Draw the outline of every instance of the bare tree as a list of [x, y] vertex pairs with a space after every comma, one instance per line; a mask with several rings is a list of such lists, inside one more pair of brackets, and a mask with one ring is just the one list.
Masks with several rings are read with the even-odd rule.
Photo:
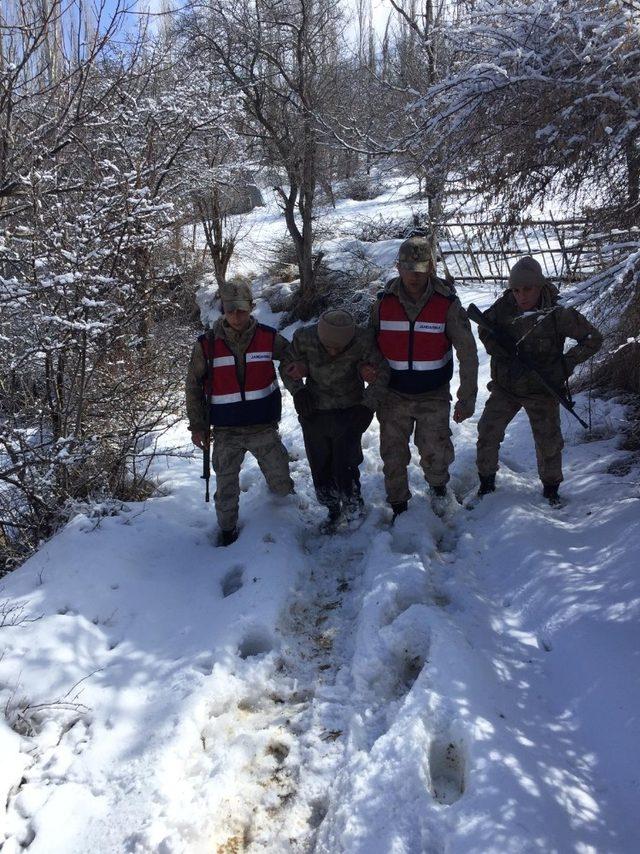
[[[157, 437], [175, 420], [181, 395], [180, 347], [167, 332], [167, 319], [175, 317], [176, 264], [169, 249], [175, 224], [184, 216], [180, 204], [191, 199], [196, 183], [195, 163], [207, 133], [220, 132], [229, 106], [204, 69], [153, 42], [147, 29], [114, 39], [118, 25], [113, 19], [82, 29], [65, 15], [70, 8], [83, 9], [82, 3], [33, 3], [23, 0], [11, 24], [2, 22], [3, 72], [0, 78], [2, 161], [0, 204], [3, 232], [0, 251], [0, 553], [9, 566], [51, 533], [76, 501], [143, 496], [148, 485], [145, 479]], [[48, 27], [55, 27], [55, 37], [47, 38]]]
[[316, 266], [313, 253], [313, 222], [319, 163], [319, 129], [317, 116], [332, 91], [332, 72], [338, 61], [337, 28], [339, 13], [335, 0], [210, 0], [194, 7], [184, 20], [184, 28], [196, 50], [207, 54], [228, 80], [233, 82], [242, 99], [243, 113], [240, 132], [259, 155], [264, 166], [270, 169], [289, 233], [293, 241], [300, 275], [299, 316], [309, 316], [314, 307]]

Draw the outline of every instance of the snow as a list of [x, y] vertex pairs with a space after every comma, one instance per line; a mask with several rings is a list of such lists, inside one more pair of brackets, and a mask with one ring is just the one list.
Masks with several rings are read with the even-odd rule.
[[[417, 190], [417, 181], [411, 178], [400, 179], [394, 174], [389, 181], [389, 188], [373, 200], [359, 201], [344, 199], [338, 201], [335, 209], [329, 206], [316, 208], [316, 229], [321, 233], [324, 228], [329, 228], [333, 238], [322, 243], [322, 248], [331, 259], [335, 248], [348, 262], [341, 265], [341, 269], [349, 269], [349, 258], [353, 259], [354, 250], [364, 249], [370, 256], [372, 262], [387, 267], [394, 266], [399, 241], [383, 241], [377, 244], [368, 244], [352, 238], [368, 223], [380, 220], [400, 220], [410, 222], [412, 213], [425, 207], [426, 201], [410, 198]], [[229, 268], [229, 275], [257, 275], [272, 261], [274, 246], [287, 235], [286, 227], [280, 210], [274, 197], [265, 192], [265, 205], [239, 217], [229, 217], [232, 223], [239, 220], [244, 238], [239, 240]], [[339, 259], [330, 266], [338, 267]]]
[[[183, 422], [165, 440], [186, 450], [184, 457], [171, 456], [157, 472], [165, 495], [125, 506], [118, 515], [79, 515], [0, 585], [0, 791], [2, 852], [180, 854], [249, 851], [373, 854], [552, 852], [635, 852], [637, 845], [640, 590], [636, 564], [640, 543], [638, 469], [619, 477], [611, 473], [627, 456], [616, 445], [625, 410], [614, 402], [575, 397], [582, 416], [590, 405], [594, 428], [589, 435], [563, 410], [566, 505], [553, 510], [541, 497], [529, 424], [521, 414], [510, 427], [502, 450], [497, 492], [476, 502], [475, 438], [488, 380], [488, 360], [481, 346], [481, 396], [473, 419], [452, 427], [456, 453], [448, 508], [441, 519], [432, 510], [414, 451], [410, 474], [413, 500], [392, 528], [384, 497], [376, 420], [365, 436], [361, 483], [369, 512], [360, 528], [344, 528], [331, 538], [317, 533], [323, 512], [314, 498], [301, 433], [290, 398], [285, 394], [282, 431], [297, 492], [284, 500], [269, 495], [254, 458], [246, 458], [241, 475], [241, 535], [229, 549], [215, 548], [214, 507], [204, 504], [199, 461]], [[485, 307], [495, 298], [491, 289], [463, 288], [460, 299]], [[391, 265], [397, 241], [370, 245], [379, 266]], [[354, 236], [346, 225], [344, 240], [334, 237], [330, 258], [348, 252]], [[261, 211], [272, 237], [277, 224]]]

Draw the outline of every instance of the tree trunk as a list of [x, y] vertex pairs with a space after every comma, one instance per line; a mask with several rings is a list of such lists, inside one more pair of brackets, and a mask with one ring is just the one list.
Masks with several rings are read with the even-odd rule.
[[638, 224], [640, 220], [640, 135], [636, 131], [628, 140], [626, 146], [627, 178], [627, 209], [626, 213], [627, 225], [631, 227]]

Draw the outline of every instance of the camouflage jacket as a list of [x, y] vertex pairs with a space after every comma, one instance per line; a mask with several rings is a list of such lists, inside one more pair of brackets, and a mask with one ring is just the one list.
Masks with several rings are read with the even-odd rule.
[[[189, 422], [189, 430], [200, 432], [205, 431], [207, 422], [203, 386], [206, 370], [205, 360], [200, 342], [196, 342], [193, 348], [188, 368], [185, 386], [187, 415]], [[240, 333], [235, 332], [222, 317], [217, 320], [212, 331], [214, 337], [223, 339], [235, 357], [238, 380], [242, 384], [244, 377], [244, 364], [243, 357], [254, 335], [257, 321], [252, 317], [247, 328]], [[274, 359], [281, 361], [280, 374], [286, 388], [291, 391], [295, 383], [282, 374], [283, 365], [288, 356], [290, 344], [284, 337], [276, 333], [274, 345]]]
[[[321, 410], [334, 409], [343, 409], [362, 403], [374, 410], [385, 393], [389, 378], [388, 364], [380, 353], [370, 330], [357, 327], [354, 338], [346, 348], [336, 356], [330, 356], [318, 338], [317, 325], [300, 328], [294, 335], [289, 359], [303, 363], [308, 371], [306, 386], [310, 391], [316, 408]], [[364, 364], [374, 365], [378, 370], [377, 380], [366, 387], [359, 373], [359, 367]], [[303, 382], [298, 380], [295, 391], [303, 387]]]
[[[476, 343], [466, 313], [454, 291], [446, 282], [436, 277], [431, 278], [423, 295], [417, 302], [413, 302], [404, 289], [400, 277], [389, 282], [385, 289], [385, 293], [395, 294], [402, 304], [410, 321], [416, 319], [434, 292], [453, 298], [446, 317], [445, 333], [453, 345], [459, 363], [459, 387], [457, 393], [457, 400], [467, 415], [473, 414], [477, 393], [478, 359]], [[417, 395], [408, 395], [395, 391], [388, 392], [411, 400], [418, 400], [438, 398], [449, 399], [449, 383], [443, 387]], [[377, 334], [379, 330], [379, 301], [372, 306], [370, 324]]]
[[[558, 290], [553, 285], [545, 285], [542, 292], [540, 308], [526, 312], [520, 312], [510, 289], [506, 291], [484, 314], [491, 323], [496, 325], [518, 345], [518, 351], [536, 366], [549, 382], [561, 391], [566, 381], [577, 365], [594, 355], [602, 346], [602, 336], [594, 326], [577, 310], [558, 305]], [[502, 348], [488, 331], [480, 329], [478, 334], [491, 358], [491, 377], [493, 382], [508, 392], [517, 396], [544, 395], [549, 394], [536, 378]], [[578, 343], [564, 353], [565, 339], [573, 339]]]

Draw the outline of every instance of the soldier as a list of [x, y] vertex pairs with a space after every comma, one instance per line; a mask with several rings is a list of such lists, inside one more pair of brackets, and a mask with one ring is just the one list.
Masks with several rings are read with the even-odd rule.
[[[359, 466], [363, 459], [361, 441], [387, 384], [389, 371], [377, 348], [369, 330], [356, 327], [352, 314], [342, 310], [328, 310], [323, 313], [316, 325], [299, 329], [294, 335], [290, 355], [292, 362], [286, 370], [289, 377], [297, 381], [293, 390], [295, 407], [299, 417], [314, 485], [319, 502], [328, 508], [328, 518], [322, 529], [328, 532], [334, 529], [344, 513], [349, 520], [363, 513], [363, 503], [360, 491]], [[364, 379], [370, 384], [365, 390]]]
[[253, 300], [249, 286], [242, 283], [230, 283], [221, 291], [224, 316], [217, 320], [213, 329], [200, 336], [192, 351], [186, 382], [187, 411], [193, 443], [201, 449], [208, 448], [210, 439], [207, 433], [207, 403], [210, 399], [210, 419], [213, 443], [212, 462], [216, 476], [215, 507], [220, 530], [218, 545], [228, 546], [238, 538], [239, 474], [242, 462], [247, 451], [255, 457], [271, 491], [281, 496], [294, 492], [290, 476], [288, 454], [280, 438], [277, 426], [281, 416], [281, 396], [273, 362], [284, 358], [289, 348], [288, 342], [273, 329], [257, 322], [252, 316]]
[[473, 415], [476, 400], [478, 362], [475, 341], [465, 312], [452, 287], [436, 276], [435, 254], [430, 238], [414, 235], [400, 245], [397, 265], [399, 276], [390, 282], [372, 309], [371, 321], [377, 335], [377, 342], [391, 369], [389, 388], [377, 411], [380, 428], [380, 446], [387, 498], [395, 517], [406, 510], [411, 495], [408, 483], [407, 467], [410, 461], [409, 442], [415, 427], [415, 438], [425, 478], [430, 488], [434, 510], [441, 514], [446, 506], [450, 464], [454, 458], [450, 427], [450, 383], [453, 373], [453, 346], [459, 361], [460, 382], [453, 417], [458, 424]]
[[[509, 277], [509, 288], [484, 314], [488, 321], [517, 343], [517, 350], [535, 366], [552, 386], [561, 390], [577, 365], [595, 354], [602, 345], [602, 335], [576, 310], [558, 305], [558, 291], [543, 275], [540, 264], [530, 256], [523, 256], [512, 268]], [[479, 335], [491, 359], [491, 381], [488, 386], [490, 394], [478, 425], [477, 462], [480, 481], [478, 495], [482, 496], [494, 491], [499, 449], [508, 425], [520, 409], [524, 408], [530, 422], [535, 444], [538, 472], [543, 485], [543, 494], [553, 506], [560, 503], [558, 489], [562, 479], [562, 438], [558, 402], [541, 384], [539, 380], [508, 353], [487, 330], [480, 328]], [[567, 338], [578, 342], [564, 354], [564, 345]]]

